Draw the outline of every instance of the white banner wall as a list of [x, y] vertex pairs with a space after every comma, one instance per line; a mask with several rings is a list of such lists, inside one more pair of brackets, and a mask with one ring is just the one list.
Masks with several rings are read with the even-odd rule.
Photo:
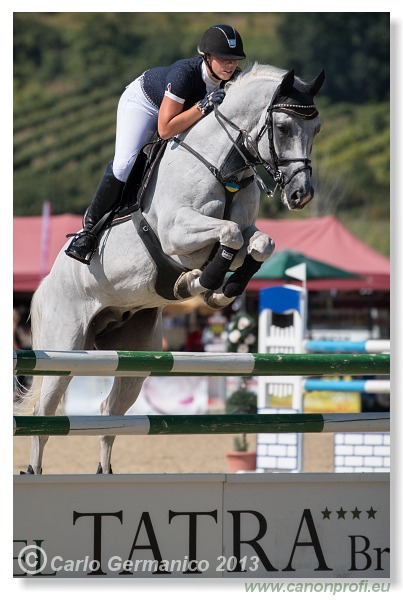
[[16, 476], [14, 482], [14, 577], [139, 577], [158, 578], [191, 577], [195, 579], [217, 577], [266, 578], [389, 578], [389, 474], [249, 474], [132, 475], [68, 475]]

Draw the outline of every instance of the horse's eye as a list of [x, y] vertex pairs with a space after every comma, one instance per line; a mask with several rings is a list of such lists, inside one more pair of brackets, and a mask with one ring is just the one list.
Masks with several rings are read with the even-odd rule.
[[288, 126], [285, 124], [281, 124], [281, 123], [277, 125], [278, 130], [281, 134], [285, 134], [284, 135], [288, 133]]

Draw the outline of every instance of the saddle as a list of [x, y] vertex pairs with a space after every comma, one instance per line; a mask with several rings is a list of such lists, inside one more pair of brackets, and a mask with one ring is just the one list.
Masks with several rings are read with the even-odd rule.
[[141, 201], [143, 197], [151, 176], [166, 150], [167, 140], [158, 139], [148, 143], [143, 146], [139, 152], [123, 190], [120, 202], [117, 208], [114, 209], [113, 219], [110, 226], [117, 221], [129, 216], [134, 212], [141, 209]]

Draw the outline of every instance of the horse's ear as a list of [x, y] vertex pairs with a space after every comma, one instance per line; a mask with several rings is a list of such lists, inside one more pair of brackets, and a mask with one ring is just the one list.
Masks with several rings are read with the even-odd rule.
[[289, 71], [283, 76], [282, 81], [280, 85], [279, 92], [280, 95], [287, 96], [292, 89], [293, 88], [294, 80], [294, 69], [292, 69]]
[[308, 87], [312, 97], [316, 95], [322, 86], [325, 79], [325, 71], [323, 68], [322, 70], [319, 74], [313, 81], [308, 84]]

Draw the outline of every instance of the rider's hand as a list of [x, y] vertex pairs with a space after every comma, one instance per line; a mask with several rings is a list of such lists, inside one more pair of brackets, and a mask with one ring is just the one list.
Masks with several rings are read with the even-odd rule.
[[209, 114], [213, 109], [215, 104], [219, 105], [223, 102], [225, 95], [224, 89], [219, 89], [215, 91], [208, 94], [201, 100], [196, 104], [197, 107], [203, 115]]

